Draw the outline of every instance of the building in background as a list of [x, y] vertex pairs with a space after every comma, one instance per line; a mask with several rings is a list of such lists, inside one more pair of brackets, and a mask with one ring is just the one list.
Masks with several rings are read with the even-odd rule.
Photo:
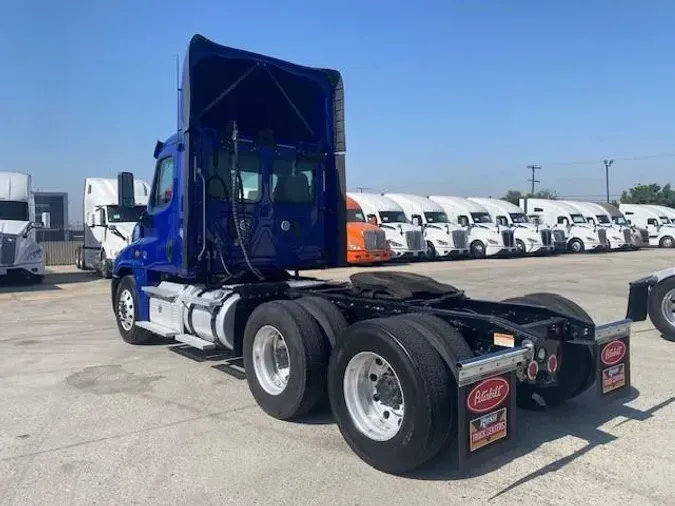
[[42, 212], [49, 212], [51, 224], [49, 230], [38, 230], [38, 236], [41, 241], [63, 241], [68, 240], [69, 229], [68, 220], [68, 193], [64, 192], [57, 192], [35, 191], [35, 196], [36, 216], [40, 216]]

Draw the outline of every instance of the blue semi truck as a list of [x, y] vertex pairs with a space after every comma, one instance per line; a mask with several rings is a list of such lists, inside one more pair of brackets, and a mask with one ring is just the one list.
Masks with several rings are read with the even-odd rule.
[[[505, 451], [515, 442], [515, 407], [534, 408], [562, 403], [596, 386], [599, 398], [621, 397], [630, 391], [629, 319], [599, 326], [574, 302], [553, 293], [535, 293], [499, 302], [469, 298], [462, 290], [421, 275], [392, 271], [363, 272], [352, 275], [348, 283], [301, 277], [301, 270], [346, 266], [345, 132], [342, 76], [335, 70], [311, 68], [227, 47], [195, 34], [188, 46], [179, 93], [177, 132], [155, 146], [156, 166], [149, 199], [129, 245], [115, 258], [111, 286], [112, 306], [121, 336], [128, 344], [141, 345], [160, 335], [205, 352], [224, 349], [243, 359], [244, 373], [254, 399], [267, 414], [281, 420], [297, 419], [329, 404], [344, 441], [369, 465], [395, 475], [418, 468], [452, 446], [462, 468]], [[133, 174], [118, 174], [119, 206], [134, 206]], [[495, 279], [495, 289], [510, 279]]]

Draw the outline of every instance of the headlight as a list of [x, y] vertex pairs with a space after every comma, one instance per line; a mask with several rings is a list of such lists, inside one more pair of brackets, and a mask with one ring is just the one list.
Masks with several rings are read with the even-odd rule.
[[448, 244], [447, 242], [440, 240], [438, 240], [437, 243], [442, 246], [447, 246]]
[[532, 238], [528, 238], [527, 240], [529, 240], [527, 241], [533, 244], [537, 242], [538, 242], [538, 241]]
[[590, 242], [596, 242], [596, 239], [593, 237], [586, 237], [585, 239]]
[[395, 247], [404, 247], [404, 245], [400, 243], [393, 241], [390, 240], [389, 242], [390, 246]]
[[348, 246], [350, 250], [357, 250], [361, 249], [358, 245], [354, 244], [349, 244], [349, 246]]
[[37, 261], [41, 258], [42, 252], [41, 248], [31, 253], [27, 256], [26, 261]]
[[492, 239], [488, 239], [487, 242], [490, 244], [497, 245], [499, 244], [498, 241]]

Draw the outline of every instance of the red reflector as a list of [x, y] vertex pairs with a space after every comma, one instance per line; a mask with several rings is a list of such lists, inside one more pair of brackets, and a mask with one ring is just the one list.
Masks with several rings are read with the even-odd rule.
[[531, 361], [528, 366], [527, 369], [527, 373], [528, 379], [533, 380], [531, 381], [535, 380], [539, 371], [539, 367], [536, 361]]
[[554, 373], [557, 371], [558, 366], [557, 357], [554, 355], [550, 355], [547, 361], [547, 367], [549, 372]]

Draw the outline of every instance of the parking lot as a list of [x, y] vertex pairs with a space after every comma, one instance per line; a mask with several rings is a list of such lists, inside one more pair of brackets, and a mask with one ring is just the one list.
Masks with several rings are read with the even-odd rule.
[[[596, 406], [592, 391], [562, 407], [542, 413], [518, 411], [518, 448], [464, 476], [457, 473], [452, 455], [408, 477], [390, 477], [367, 466], [351, 452], [328, 416], [318, 416], [301, 423], [285, 423], [268, 418], [255, 404], [245, 382], [213, 368], [219, 361], [196, 362], [169, 350], [175, 343], [133, 347], [120, 340], [112, 314], [108, 281], [63, 268], [46, 279], [43, 287], [0, 288], [0, 406], [0, 504], [329, 504], [333, 505], [398, 504], [463, 504], [489, 501], [493, 504], [569, 504], [574, 503], [673, 504], [675, 496], [675, 441], [672, 422], [675, 418], [675, 344], [662, 339], [648, 322], [635, 323], [632, 340], [632, 379], [635, 392], [625, 403]], [[465, 289], [470, 296], [499, 299], [534, 291], [556, 291], [577, 301], [600, 323], [625, 317], [629, 281], [674, 264], [673, 250], [645, 250], [634, 252], [520, 259], [422, 263], [393, 267], [425, 274]], [[351, 268], [313, 274], [342, 279], [361, 269]]]

